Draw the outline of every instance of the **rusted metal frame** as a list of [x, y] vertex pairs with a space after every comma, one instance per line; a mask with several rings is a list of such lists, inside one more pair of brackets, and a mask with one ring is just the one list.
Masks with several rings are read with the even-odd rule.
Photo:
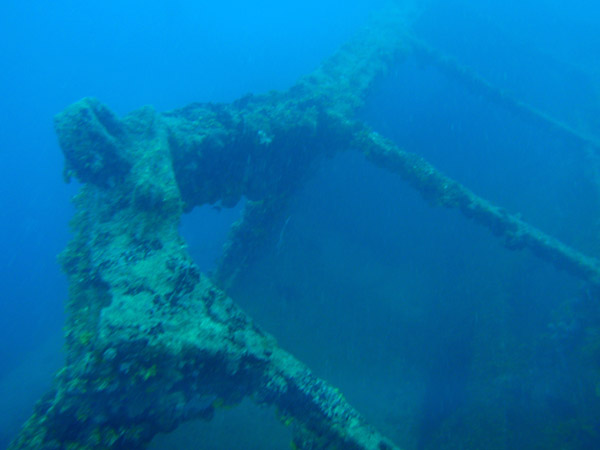
[[[171, 146], [178, 144], [172, 133], [187, 132], [187, 119], [174, 123], [173, 115], [163, 116], [147, 108], [120, 119], [95, 100], [86, 99], [71, 106], [57, 118], [57, 132], [68, 162], [68, 172], [83, 183], [76, 200], [76, 214], [72, 223], [74, 237], [60, 259], [70, 283], [67, 325], [67, 364], [59, 373], [54, 387], [40, 402], [10, 449], [143, 449], [157, 432], [169, 432], [188, 419], [210, 419], [216, 407], [235, 404], [249, 396], [259, 403], [277, 406], [284, 423], [294, 422], [294, 444], [300, 448], [395, 449], [395, 445], [375, 431], [345, 400], [337, 390], [315, 376], [301, 363], [277, 346], [276, 341], [257, 327], [222, 291], [197, 271], [177, 230], [184, 204], [177, 180]], [[212, 196], [213, 183], [208, 188], [191, 192]]]

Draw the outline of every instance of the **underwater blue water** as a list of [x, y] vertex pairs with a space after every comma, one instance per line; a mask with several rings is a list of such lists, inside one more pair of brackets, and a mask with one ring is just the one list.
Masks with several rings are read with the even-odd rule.
[[[52, 116], [84, 96], [95, 96], [120, 115], [149, 103], [162, 112], [196, 101], [231, 101], [247, 93], [288, 88], [346, 41], [384, 1], [252, 1], [193, 2], [188, 0], [106, 1], [59, 1], [3, 2], [0, 6], [0, 212], [0, 343], [0, 409], [0, 448], [6, 446], [62, 363], [61, 338], [67, 283], [55, 259], [69, 240], [70, 199], [78, 185], [62, 181], [63, 159], [53, 129]], [[579, 326], [555, 318], [566, 298], [584, 298], [579, 282], [527, 254], [507, 252], [491, 234], [452, 212], [432, 208], [398, 178], [372, 167], [356, 154], [329, 159], [298, 196], [278, 250], [258, 265], [254, 277], [270, 268], [274, 272], [251, 287], [240, 282], [239, 303], [286, 348], [347, 394], [347, 398], [388, 434], [416, 436], [406, 448], [429, 448], [428, 436], [463, 402], [472, 362], [479, 354], [470, 341], [485, 342], [478, 323], [498, 313], [481, 306], [489, 297], [506, 306], [498, 320], [510, 322], [507, 341], [532, 342], [551, 325], [560, 329]], [[361, 115], [375, 128], [481, 195], [590, 255], [600, 256], [600, 176], [583, 156], [561, 140], [522, 121], [433, 68], [409, 60], [376, 86]], [[425, 13], [413, 26], [420, 37], [518, 98], [588, 134], [600, 136], [600, 3], [589, 1], [528, 0], [506, 1], [414, 1]], [[210, 270], [239, 208], [219, 212], [206, 207], [189, 215], [181, 226], [192, 253], [202, 270]], [[555, 414], [575, 415], [560, 395], [577, 376], [572, 365], [557, 366], [560, 355], [532, 361], [530, 374], [512, 374], [515, 385], [528, 384], [538, 371], [547, 374], [545, 405], [551, 400]], [[555, 350], [568, 353], [575, 340], [559, 329]], [[510, 400], [518, 411], [528, 398], [515, 386]], [[593, 448], [597, 435], [581, 438]], [[524, 420], [515, 411], [512, 425]]]

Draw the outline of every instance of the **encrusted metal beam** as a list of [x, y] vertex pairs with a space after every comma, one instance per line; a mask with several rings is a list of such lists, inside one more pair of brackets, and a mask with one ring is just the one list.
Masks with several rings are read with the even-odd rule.
[[540, 258], [549, 262], [559, 269], [564, 270], [596, 287], [600, 287], [600, 260], [587, 256], [539, 230], [518, 217], [478, 196], [461, 184], [442, 173], [420, 156], [402, 150], [389, 140], [365, 127], [360, 133], [356, 133], [355, 146], [361, 149], [368, 159], [377, 165], [398, 174], [423, 195], [431, 203], [453, 209], [458, 209], [463, 215], [488, 228], [496, 235], [502, 237], [507, 248], [512, 249], [527, 249]]

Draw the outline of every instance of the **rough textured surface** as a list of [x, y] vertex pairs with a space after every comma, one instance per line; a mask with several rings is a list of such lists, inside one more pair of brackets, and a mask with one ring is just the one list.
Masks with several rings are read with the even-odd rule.
[[266, 335], [210, 280], [197, 271], [177, 231], [180, 215], [194, 206], [218, 202], [229, 207], [245, 196], [250, 200], [242, 221], [235, 226], [217, 273], [216, 282], [224, 286], [282, 223], [288, 198], [309, 175], [320, 158], [355, 146], [377, 164], [401, 175], [434, 203], [457, 209], [505, 238], [510, 248], [525, 248], [597, 285], [600, 265], [480, 198], [442, 174], [418, 156], [406, 153], [355, 121], [354, 115], [375, 79], [410, 50], [401, 13], [392, 11], [377, 19], [371, 27], [287, 92], [245, 97], [229, 105], [196, 104], [162, 115], [147, 107], [119, 119], [97, 100], [85, 99], [69, 107], [56, 118], [56, 127], [66, 160], [65, 177], [76, 177], [83, 185], [75, 201], [77, 211], [72, 224], [75, 236], [60, 258], [70, 284], [67, 329], [68, 360], [53, 389], [41, 401], [11, 448], [16, 449], [142, 449], [157, 432], [168, 432], [187, 420], [211, 417], [216, 407], [235, 404], [247, 395], [259, 402], [276, 405], [285, 424], [293, 420], [295, 431], [294, 445], [300, 448], [388, 449], [395, 446], [372, 429], [335, 389], [319, 379]]
[[[67, 331], [68, 363], [58, 375], [55, 388], [38, 405], [12, 448], [60, 449], [65, 448], [143, 448], [157, 432], [168, 432], [184, 421], [200, 417], [209, 419], [216, 407], [236, 404], [248, 395], [260, 403], [276, 404], [283, 421], [295, 420], [297, 446], [356, 448], [395, 448], [367, 424], [338, 391], [312, 375], [306, 367], [277, 346], [273, 338], [262, 332], [228, 297], [196, 269], [176, 229], [184, 206], [173, 169], [172, 147], [178, 131], [173, 128], [174, 115], [163, 117], [146, 108], [119, 120], [95, 100], [84, 99], [57, 117], [57, 127], [71, 174], [86, 182], [76, 199], [77, 212], [72, 224], [76, 236], [60, 257], [70, 282]], [[117, 162], [127, 162], [128, 170], [116, 171], [110, 167]], [[215, 183], [210, 187], [225, 196]]]

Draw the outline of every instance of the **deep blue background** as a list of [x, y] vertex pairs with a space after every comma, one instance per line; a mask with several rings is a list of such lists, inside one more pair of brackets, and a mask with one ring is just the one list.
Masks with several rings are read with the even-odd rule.
[[[51, 370], [59, 361], [58, 349], [67, 287], [55, 259], [69, 239], [68, 221], [72, 212], [69, 200], [77, 188], [62, 181], [62, 156], [53, 131], [52, 116], [83, 96], [96, 96], [120, 115], [148, 103], [163, 111], [195, 101], [229, 101], [246, 93], [285, 88], [314, 68], [346, 40], [383, 1], [224, 1], [216, 3], [185, 1], [64, 1], [3, 2], [0, 8], [0, 189], [0, 286], [0, 379], [13, 380], [5, 386], [12, 391], [11, 404], [2, 403], [0, 416], [7, 417], [12, 409], [25, 415], [33, 400], [25, 394], [49, 382]], [[433, 70], [409, 64], [376, 89], [364, 115], [375, 127], [431, 161], [475, 190], [588, 253], [597, 253], [598, 247], [591, 184], [584, 180], [580, 161], [569, 149], [515, 121]], [[456, 57], [500, 87], [584, 131], [597, 134], [600, 121], [600, 4], [590, 1], [439, 1], [420, 2], [427, 12], [414, 27], [425, 40]], [[220, 244], [226, 219], [207, 214], [193, 228], [197, 239], [214, 243], [195, 247], [198, 256], [203, 250], [212, 256], [201, 263], [209, 265]], [[339, 170], [357, 170], [357, 179], [376, 180], [381, 174], [356, 168], [356, 161], [345, 162]], [[52, 344], [36, 379], [36, 355], [47, 341]], [[360, 240], [375, 225], [366, 219], [351, 238]], [[370, 236], [372, 248], [392, 247], [379, 236]], [[345, 193], [365, 204], [373, 200], [369, 193]], [[369, 217], [388, 220], [375, 214], [383, 203], [374, 202]], [[389, 219], [403, 217], [398, 210]]]

